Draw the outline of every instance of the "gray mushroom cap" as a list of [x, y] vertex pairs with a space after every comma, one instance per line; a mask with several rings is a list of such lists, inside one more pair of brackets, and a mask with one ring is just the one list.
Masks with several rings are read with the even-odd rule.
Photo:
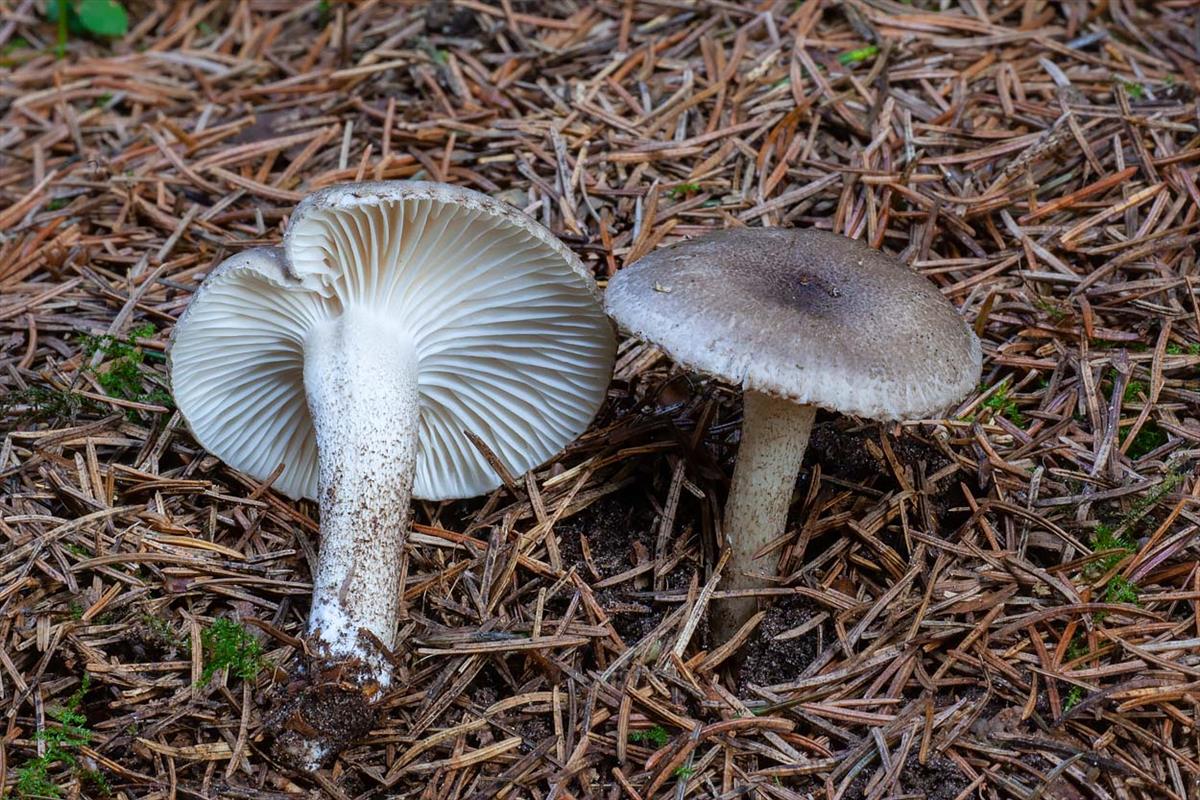
[[623, 329], [656, 345], [682, 365], [754, 391], [846, 413], [881, 420], [910, 419], [936, 415], [971, 391], [980, 379], [982, 357], [979, 341], [935, 286], [894, 257], [849, 238], [817, 229], [729, 229], [656, 250], [611, 278], [605, 296], [607, 311]]

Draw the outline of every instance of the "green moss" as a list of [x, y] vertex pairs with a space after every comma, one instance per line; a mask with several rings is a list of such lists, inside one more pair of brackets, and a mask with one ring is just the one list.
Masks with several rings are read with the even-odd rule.
[[1096, 527], [1091, 543], [1094, 552], [1108, 552], [1109, 554], [1095, 563], [1101, 574], [1113, 568], [1129, 554], [1136, 550], [1136, 544], [1126, 536], [1116, 536], [1113, 528], [1105, 524], [1101, 524]]
[[[1010, 396], [1010, 387], [1007, 381], [983, 401], [983, 407], [992, 410], [993, 416], [1002, 415], [1019, 427], [1024, 427], [1026, 420], [1016, 403]], [[981, 386], [981, 391], [987, 388]]]
[[1143, 85], [1132, 81], [1121, 80], [1120, 84], [1125, 90], [1131, 99], [1138, 100], [1144, 99], [1147, 91]]
[[1038, 297], [1034, 301], [1035, 306], [1050, 316], [1056, 323], [1065, 318], [1066, 314], [1059, 305], [1045, 298]]
[[692, 182], [686, 182], [671, 188], [668, 193], [671, 198], [677, 200], [690, 194], [700, 191], [701, 187], [698, 183]]
[[1068, 693], [1063, 702], [1063, 712], [1068, 711], [1080, 703], [1083, 698], [1083, 688], [1075, 684]]
[[1183, 481], [1184, 475], [1180, 472], [1173, 470], [1168, 472], [1161, 482], [1145, 495], [1133, 503], [1129, 511], [1122, 518], [1122, 526], [1129, 526], [1138, 520], [1152, 509], [1154, 505]]
[[[1102, 523], [1096, 527], [1092, 538], [1091, 545], [1094, 552], [1106, 554], [1088, 565], [1083, 572], [1085, 579], [1094, 580], [1116, 568], [1128, 555], [1136, 551], [1136, 544], [1125, 536], [1117, 536], [1111, 526]], [[1129, 582], [1115, 574], [1106, 584], [1102, 595], [1106, 602], [1126, 602], [1110, 599], [1121, 581]], [[1078, 656], [1072, 653], [1075, 647], [1074, 641], [1068, 651], [1068, 657], [1072, 660]], [[1103, 611], [1095, 615], [1095, 622], [1101, 622], [1106, 615]]]
[[1108, 581], [1105, 587], [1104, 598], [1106, 602], [1139, 605], [1139, 594], [1137, 586], [1125, 577], [1118, 575]]
[[[1126, 452], [1130, 458], [1136, 460], [1157, 449], [1168, 441], [1168, 436], [1157, 424], [1151, 421], [1143, 426]], [[1121, 433], [1121, 443], [1123, 446], [1128, 436], [1128, 431]]]
[[330, 0], [319, 0], [316, 6], [316, 23], [318, 27], [323, 28], [329, 23], [332, 15], [332, 5]]
[[225, 618], [219, 618], [203, 631], [201, 639], [205, 657], [205, 664], [201, 677], [201, 684], [207, 684], [218, 670], [228, 668], [230, 673], [244, 680], [253, 680], [263, 666], [262, 649], [261, 645], [246, 629], [241, 623]]
[[[102, 409], [97, 403], [74, 392], [34, 385], [0, 395], [0, 418], [14, 412], [18, 419], [30, 419], [35, 421], [50, 422], [73, 418], [83, 411], [94, 412]], [[13, 410], [22, 409], [19, 413]]]
[[87, 727], [86, 717], [80, 712], [71, 708], [60, 709], [51, 709], [48, 713], [60, 726], [53, 728], [47, 727], [38, 734], [37, 738], [47, 744], [48, 749], [58, 749], [73, 748], [90, 743], [93, 734]]
[[111, 362], [108, 369], [97, 374], [97, 381], [108, 395], [115, 397], [132, 400], [143, 395], [141, 373], [139, 366], [141, 359], [121, 358]]
[[1066, 657], [1068, 662], [1073, 662], [1089, 655], [1090, 649], [1086, 637], [1079, 634], [1076, 634], [1068, 646]]
[[87, 725], [87, 719], [79, 710], [83, 698], [90, 687], [90, 676], [85, 673], [80, 685], [68, 700], [64, 707], [48, 709], [47, 714], [58, 725], [45, 727], [35, 735], [35, 739], [44, 745], [43, 755], [28, 761], [16, 770], [15, 795], [20, 798], [57, 798], [62, 796], [61, 789], [50, 776], [50, 768], [57, 764], [75, 770], [78, 762], [75, 752], [79, 747], [90, 743], [94, 735]]
[[[81, 339], [81, 345], [85, 358], [90, 361], [97, 353], [105, 359], [100, 366], [91, 370], [100, 386], [108, 396], [134, 402], [162, 405], [170, 409], [173, 405], [169, 394], [157, 386], [146, 390], [142, 366], [147, 357], [161, 358], [161, 354], [145, 350], [138, 342], [154, 337], [157, 329], [152, 323], [145, 323], [131, 329], [124, 340], [107, 334], [99, 336], [86, 336]], [[131, 410], [127, 415], [135, 421], [139, 414]]]
[[100, 771], [96, 769], [88, 769], [80, 771], [80, 777], [84, 784], [92, 787], [97, 793], [103, 797], [108, 797], [113, 794], [112, 787], [107, 777]]
[[673, 773], [674, 777], [682, 780], [686, 780], [692, 777], [696, 774], [696, 770], [693, 766], [681, 765], [675, 769]]
[[58, 798], [62, 796], [60, 788], [51, 779], [48, 773], [52, 763], [43, 756], [28, 762], [17, 769], [16, 774], [15, 793], [18, 798]]
[[30, 44], [27, 40], [20, 36], [14, 37], [0, 49], [0, 55], [8, 56], [18, 51], [31, 48]]
[[[1094, 578], [1113, 570], [1130, 554], [1136, 552], [1137, 544], [1130, 532], [1139, 527], [1142, 520], [1163, 497], [1183, 481], [1182, 473], [1172, 471], [1167, 474], [1159, 485], [1138, 500], [1122, 515], [1115, 525], [1104, 523], [1098, 524], [1094, 530], [1091, 543], [1094, 552], [1107, 552], [1105, 556], [1090, 565], [1084, 575]], [[1124, 576], [1116, 575], [1109, 579], [1105, 585], [1103, 595], [1105, 602], [1138, 604], [1138, 587]], [[1117, 531], [1125, 532], [1118, 536]]]
[[628, 741], [634, 743], [650, 744], [658, 748], [665, 746], [670, 739], [670, 735], [661, 725], [656, 725], [648, 730], [632, 731], [628, 734]]

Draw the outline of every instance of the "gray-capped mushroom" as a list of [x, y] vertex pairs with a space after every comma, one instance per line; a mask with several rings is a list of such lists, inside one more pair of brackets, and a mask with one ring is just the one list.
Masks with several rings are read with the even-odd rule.
[[[679, 364], [744, 388], [744, 427], [722, 527], [731, 553], [720, 587], [729, 591], [769, 586], [767, 560], [755, 562], [755, 554], [784, 533], [789, 505], [817, 407], [878, 420], [915, 419], [937, 414], [977, 386], [981, 368], [981, 348], [976, 337], [934, 285], [897, 260], [858, 241], [817, 229], [730, 229], [657, 250], [620, 271], [608, 284], [604, 304], [617, 323], [635, 336], [656, 345]], [[718, 600], [711, 616], [716, 641], [726, 641], [752, 616], [757, 602], [752, 597]]]
[[[586, 428], [604, 397], [612, 367], [614, 340], [590, 275], [579, 259], [541, 225], [500, 202], [464, 188], [420, 182], [349, 184], [317, 192], [298, 205], [280, 247], [248, 250], [225, 261], [206, 279], [176, 327], [169, 356], [175, 400], [199, 443], [230, 465], [263, 480], [282, 466], [273, 486], [290, 497], [317, 499], [321, 509], [321, 536], [309, 623], [309, 646], [319, 657], [311, 675], [333, 672], [368, 697], [391, 681], [390, 651], [396, 644], [403, 546], [407, 536], [410, 496], [433, 500], [473, 496], [495, 489], [501, 479], [470, 438], [477, 436], [510, 472], [519, 475], [547, 460]], [[323, 730], [320, 719], [308, 718], [290, 746], [292, 760], [311, 767], [338, 748], [349, 732]], [[371, 715], [339, 708], [332, 716], [369, 726]]]

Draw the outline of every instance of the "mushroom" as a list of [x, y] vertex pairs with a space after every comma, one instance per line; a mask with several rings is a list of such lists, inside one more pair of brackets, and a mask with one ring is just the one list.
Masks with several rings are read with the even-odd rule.
[[[614, 357], [614, 336], [588, 270], [552, 233], [516, 210], [469, 189], [423, 182], [381, 182], [334, 186], [303, 199], [287, 226], [281, 248], [253, 248], [227, 259], [205, 280], [176, 326], [169, 355], [175, 401], [200, 445], [229, 464], [293, 498], [317, 499], [320, 507], [320, 541], [308, 627], [311, 677], [336, 674], [336, 684], [370, 699], [393, 677], [389, 653], [396, 646], [403, 550], [408, 530], [410, 495], [433, 501], [488, 493], [502, 482], [488, 456], [516, 475], [545, 462], [586, 428], [605, 395]], [[323, 729], [320, 708], [301, 710], [294, 760], [313, 767], [353, 735]], [[374, 715], [338, 709], [329, 725], [359, 731]]]
[[[683, 366], [744, 388], [744, 426], [723, 521], [730, 554], [720, 586], [723, 590], [756, 589], [771, 585], [755, 557], [784, 533], [789, 506], [817, 407], [883, 421], [932, 416], [976, 387], [981, 369], [980, 343], [935, 286], [897, 260], [858, 241], [815, 229], [773, 229], [725, 230], [655, 251], [620, 271], [608, 284], [604, 301], [610, 316], [635, 336], [655, 345]], [[718, 599], [711, 617], [715, 640], [726, 641], [755, 613], [755, 596]]]

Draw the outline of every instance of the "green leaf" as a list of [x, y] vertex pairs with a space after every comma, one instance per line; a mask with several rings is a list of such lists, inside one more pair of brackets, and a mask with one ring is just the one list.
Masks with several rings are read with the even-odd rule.
[[116, 0], [81, 0], [76, 7], [76, 12], [83, 28], [93, 35], [112, 38], [124, 36], [128, 31], [128, 15], [122, 4]]

